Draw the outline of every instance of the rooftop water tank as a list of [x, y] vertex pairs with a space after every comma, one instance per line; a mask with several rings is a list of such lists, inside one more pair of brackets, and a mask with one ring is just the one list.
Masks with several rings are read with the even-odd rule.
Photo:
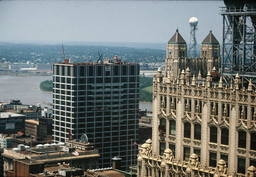
[[65, 144], [66, 143], [60, 142], [59, 141], [58, 146], [64, 146]]
[[56, 147], [58, 145], [56, 143], [52, 143], [51, 145], [52, 147]]
[[19, 151], [19, 148], [13, 148], [12, 150], [16, 152]]
[[25, 145], [23, 144], [19, 144], [17, 148], [21, 151], [24, 150], [25, 150]]
[[52, 146], [49, 144], [44, 144], [44, 146], [43, 144], [44, 148], [47, 148]]
[[37, 146], [36, 144], [36, 148], [42, 148], [44, 146], [42, 144], [38, 144]]

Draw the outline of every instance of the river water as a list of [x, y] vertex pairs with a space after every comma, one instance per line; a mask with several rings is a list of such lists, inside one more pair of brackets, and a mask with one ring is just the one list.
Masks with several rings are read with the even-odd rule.
[[[29, 76], [25, 77], [21, 76], [0, 76], [0, 102], [10, 102], [10, 100], [14, 99], [18, 99], [24, 104], [33, 105], [37, 105], [35, 104], [39, 103], [44, 107], [52, 107], [48, 105], [45, 103], [52, 103], [52, 94], [47, 92], [41, 91], [39, 87], [40, 83], [43, 81], [48, 80], [52, 80], [52, 76]], [[139, 107], [143, 110], [148, 109], [146, 110], [152, 111], [152, 103], [140, 103]]]

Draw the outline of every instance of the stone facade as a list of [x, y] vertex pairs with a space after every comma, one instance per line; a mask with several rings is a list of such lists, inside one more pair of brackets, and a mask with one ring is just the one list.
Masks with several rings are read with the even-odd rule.
[[[203, 41], [201, 45], [201, 49], [200, 56], [199, 58], [187, 58], [187, 45], [185, 41], [177, 30], [176, 31], [176, 32], [168, 42], [167, 45], [166, 54], [165, 67], [165, 71], [164, 75], [167, 77], [168, 76], [173, 77], [177, 77], [179, 76], [181, 71], [190, 68], [191, 72], [191, 74], [196, 76], [201, 75], [202, 77], [206, 77], [208, 72], [212, 70], [214, 66], [217, 71], [218, 71], [220, 67], [220, 47], [219, 43], [212, 33], [212, 31], [210, 31], [210, 32]], [[199, 73], [198, 71], [200, 71], [200, 74]]]
[[[156, 75], [153, 78], [153, 108], [152, 131], [152, 147], [147, 155], [140, 152], [138, 162], [142, 162], [139, 173], [143, 176], [158, 176], [148, 171], [150, 169], [159, 169], [162, 177], [172, 174], [178, 174], [185, 175], [186, 169], [194, 169], [190, 163], [192, 154], [196, 154], [201, 167], [194, 167], [200, 169], [196, 173], [205, 174], [232, 175], [236, 174], [242, 176], [247, 173], [250, 166], [256, 165], [256, 92], [252, 87], [251, 81], [246, 88], [240, 89], [241, 81], [238, 73], [230, 85], [224, 85], [223, 79], [216, 70], [219, 66], [219, 47], [211, 32], [202, 43], [201, 49], [207, 52], [200, 51], [206, 55], [209, 68], [205, 68], [208, 74], [204, 77], [196, 70], [191, 70], [189, 67], [185, 69], [178, 69], [182, 72], [176, 72], [177, 68], [170, 61], [175, 60], [175, 56], [173, 57], [167, 53], [166, 62], [166, 68], [164, 72], [159, 68]], [[172, 160], [167, 163], [165, 156], [165, 151], [169, 149], [173, 152]], [[220, 172], [220, 168], [219, 163], [223, 163], [223, 159], [226, 163], [226, 173]], [[161, 171], [162, 162], [165, 164], [165, 169]], [[171, 168], [180, 170], [173, 173]], [[215, 64], [210, 59], [218, 59]], [[150, 159], [154, 161], [155, 165], [149, 163]], [[178, 52], [180, 44], [176, 44]], [[210, 169], [209, 173], [205, 171], [205, 169]], [[174, 36], [179, 36], [177, 31]], [[216, 76], [220, 78], [216, 82]], [[197, 77], [194, 73], [198, 72]], [[170, 44], [168, 42], [167, 50]], [[215, 83], [212, 76], [214, 76]], [[180, 37], [175, 39], [181, 39]], [[206, 50], [207, 46], [209, 50]]]
[[231, 177], [239, 176], [256, 177], [256, 169], [254, 166], [250, 166], [247, 170], [246, 175], [237, 174], [235, 171], [230, 171], [227, 167], [227, 163], [222, 159], [219, 160], [216, 167], [209, 167], [199, 162], [199, 157], [195, 153], [191, 154], [188, 161], [182, 161], [178, 158], [175, 159], [172, 150], [168, 148], [165, 150], [163, 156], [158, 155], [152, 151], [152, 142], [149, 138], [146, 143], [141, 146], [141, 149], [138, 155], [137, 162], [137, 177], [180, 177], [184, 176], [191, 177], [197, 176], [198, 177], [208, 177], [212, 176]]

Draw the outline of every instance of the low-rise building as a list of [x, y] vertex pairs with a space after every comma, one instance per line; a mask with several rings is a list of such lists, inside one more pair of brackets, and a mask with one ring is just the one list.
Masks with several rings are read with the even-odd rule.
[[37, 121], [32, 119], [30, 120], [25, 120], [25, 134], [36, 137], [37, 135], [38, 137], [38, 133], [39, 121]]
[[27, 159], [14, 159], [13, 162], [13, 169], [11, 170], [6, 171], [6, 176], [9, 177], [24, 176], [31, 177], [35, 174], [43, 173], [44, 168], [44, 164], [43, 162], [39, 162], [35, 160]]
[[12, 142], [13, 138], [11, 137], [7, 137], [4, 135], [0, 135], [0, 147], [3, 148], [11, 148], [12, 146]]
[[24, 132], [25, 119], [25, 115], [19, 114], [8, 112], [1, 112], [0, 115], [0, 133], [10, 134], [14, 134], [18, 132], [16, 131], [20, 131]]
[[51, 64], [36, 64], [36, 70], [53, 70], [53, 65]]
[[0, 147], [0, 176], [3, 176], [4, 172], [3, 165], [3, 158], [2, 154], [4, 151], [4, 149]]
[[98, 168], [98, 160], [100, 156], [98, 150], [94, 149], [94, 144], [92, 143], [81, 141], [81, 143], [79, 139], [80, 146], [71, 146], [61, 142], [57, 144], [53, 143], [54, 144], [43, 144], [45, 145], [40, 144], [33, 148], [27, 146], [27, 150], [20, 150], [16, 148], [10, 149], [4, 149], [3, 158], [4, 156], [4, 170], [14, 170], [14, 159], [29, 159], [32, 161], [37, 161], [37, 163], [42, 163], [46, 165], [50, 165], [64, 162], [69, 163], [71, 167], [80, 168], [85, 171], [88, 169], [94, 169]]

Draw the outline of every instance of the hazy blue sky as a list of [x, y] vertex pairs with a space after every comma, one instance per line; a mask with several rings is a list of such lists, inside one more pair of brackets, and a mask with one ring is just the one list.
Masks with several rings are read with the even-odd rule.
[[199, 45], [212, 28], [213, 33], [221, 44], [222, 38], [222, 17], [220, 14], [220, 7], [224, 6], [223, 1], [128, 1], [32, 1], [0, 1], [0, 42], [45, 42], [49, 43], [62, 42], [131, 42], [154, 43], [167, 43], [174, 33], [177, 28], [185, 40], [189, 43], [190, 37], [190, 29], [188, 21], [193, 16], [197, 17], [199, 21], [198, 25], [197, 40]]

